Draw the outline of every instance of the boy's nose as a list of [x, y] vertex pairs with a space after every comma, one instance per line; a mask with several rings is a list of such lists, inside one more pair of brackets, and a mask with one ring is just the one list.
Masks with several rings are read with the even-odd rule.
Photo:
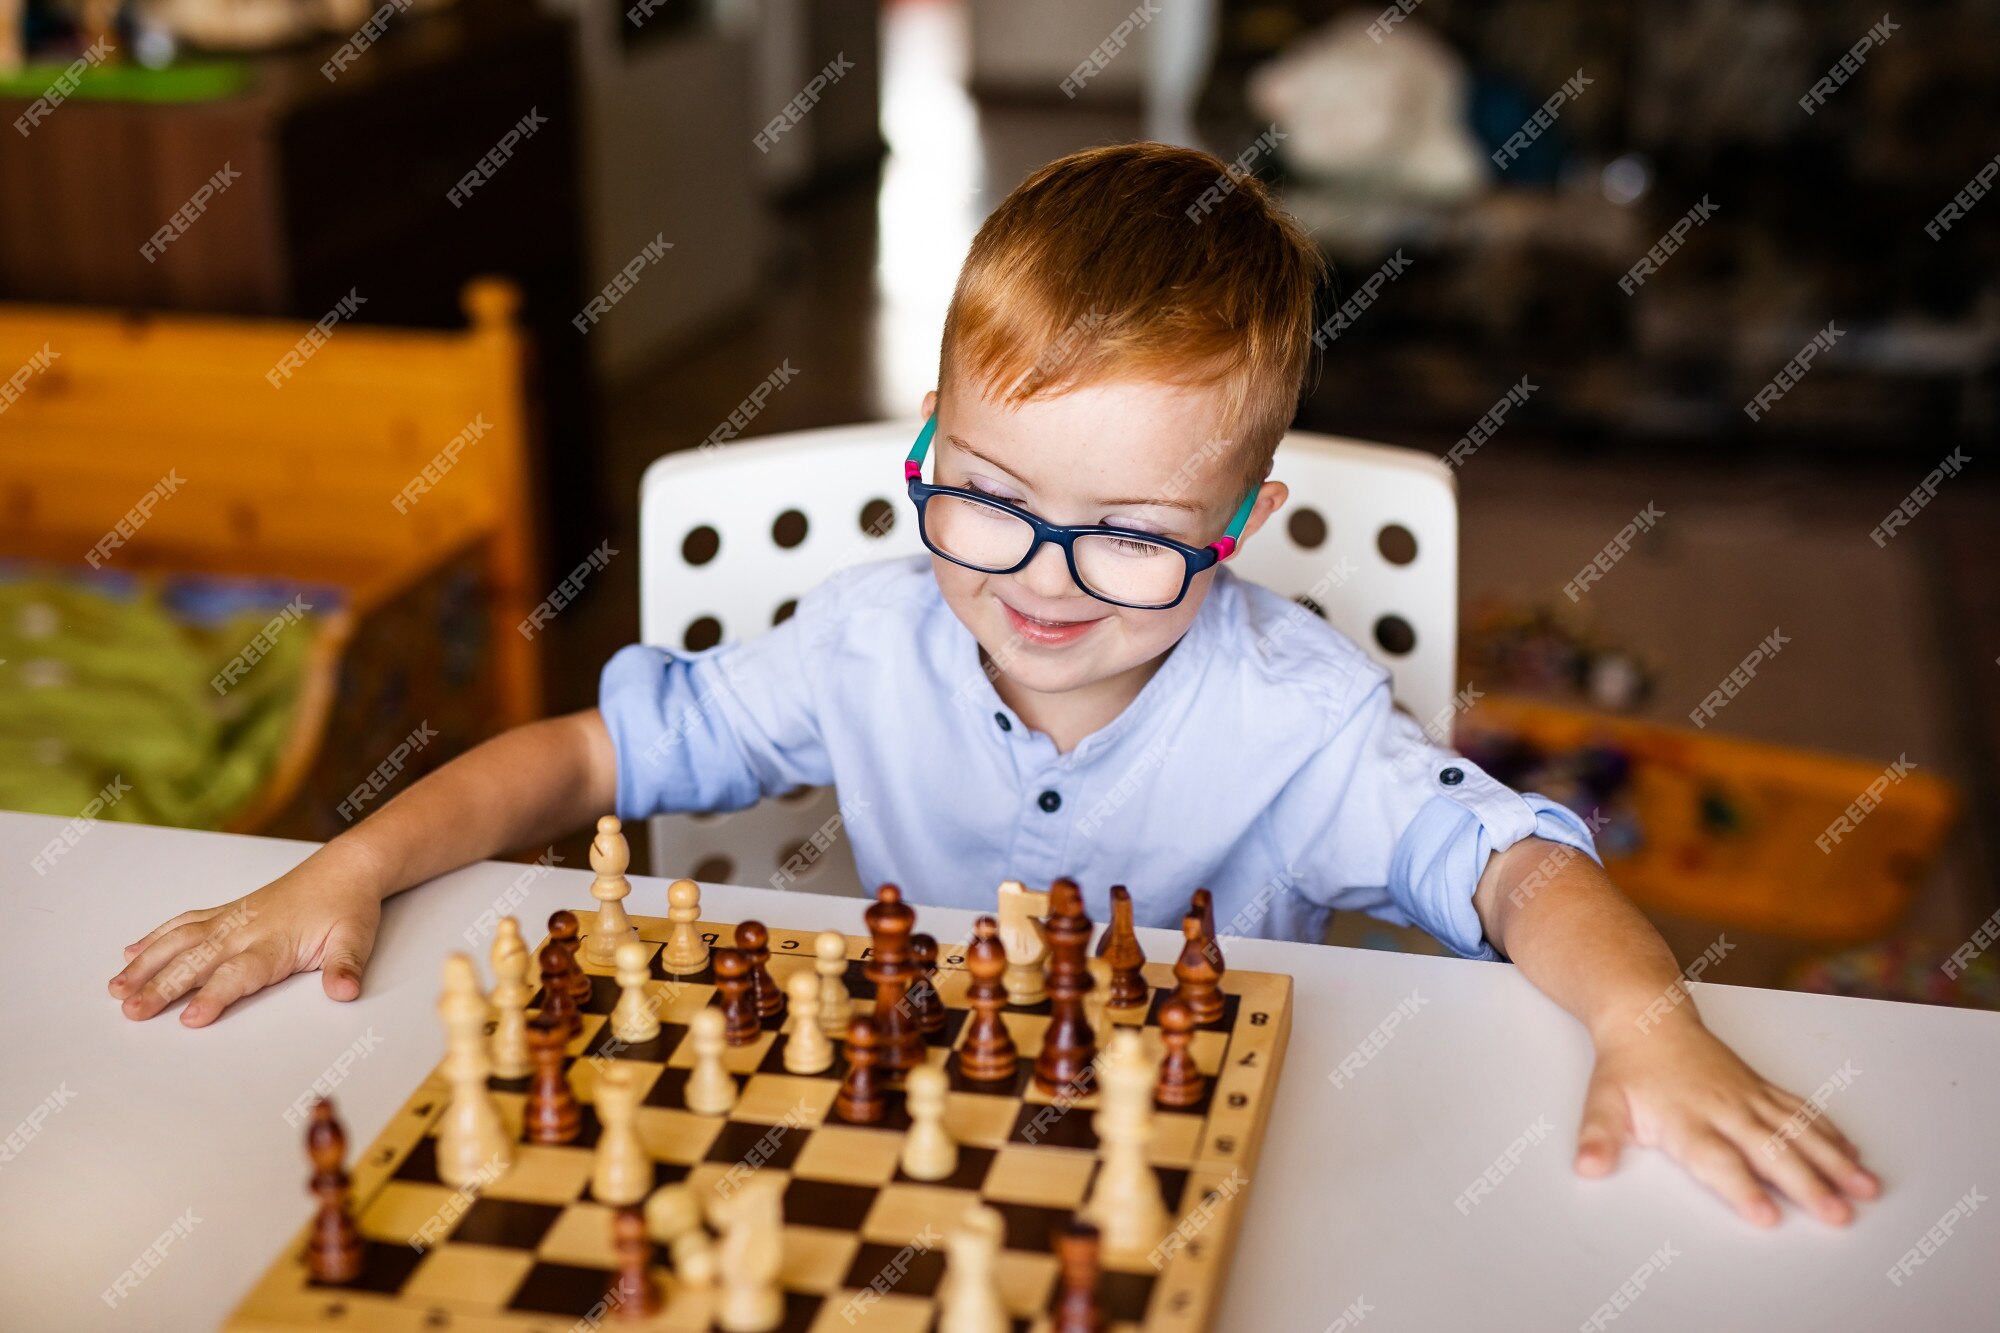
[[1074, 596], [1085, 595], [1071, 577], [1064, 554], [1059, 547], [1050, 542], [1036, 552], [1029, 564], [1014, 576], [1026, 589], [1038, 597], [1053, 600]]

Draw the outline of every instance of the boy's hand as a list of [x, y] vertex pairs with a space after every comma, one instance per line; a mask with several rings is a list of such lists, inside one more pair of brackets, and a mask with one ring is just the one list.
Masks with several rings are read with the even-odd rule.
[[125, 1016], [137, 1020], [151, 1018], [184, 993], [195, 992], [179, 1017], [186, 1027], [206, 1026], [236, 1001], [297, 972], [318, 968], [328, 997], [345, 1001], [359, 996], [361, 974], [377, 936], [382, 898], [366, 860], [344, 844], [332, 844], [274, 882], [228, 904], [181, 913], [124, 949], [127, 965], [108, 984], [110, 995], [121, 1000]]
[[1878, 1179], [1858, 1165], [1859, 1150], [1814, 1106], [1762, 1078], [1688, 1012], [1682, 1011], [1648, 1034], [1636, 1030], [1596, 1040], [1597, 1064], [1586, 1097], [1575, 1166], [1580, 1175], [1603, 1176], [1614, 1170], [1623, 1143], [1660, 1148], [1756, 1226], [1774, 1226], [1782, 1215], [1763, 1186], [1772, 1186], [1826, 1223], [1843, 1226], [1853, 1218], [1851, 1199], [1873, 1198], [1881, 1192]]

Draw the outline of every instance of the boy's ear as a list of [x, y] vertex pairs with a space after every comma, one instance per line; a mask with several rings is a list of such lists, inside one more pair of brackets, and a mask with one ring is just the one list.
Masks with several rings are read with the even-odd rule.
[[1245, 542], [1259, 530], [1266, 520], [1278, 511], [1289, 497], [1289, 489], [1284, 482], [1267, 480], [1262, 484], [1239, 542]]
[[923, 400], [920, 415], [923, 419], [928, 419], [934, 411], [939, 396], [937, 391], [934, 389], [927, 392]]

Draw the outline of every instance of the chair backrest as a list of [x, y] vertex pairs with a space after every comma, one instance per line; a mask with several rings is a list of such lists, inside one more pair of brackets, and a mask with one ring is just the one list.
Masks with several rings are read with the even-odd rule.
[[[846, 565], [914, 553], [923, 549], [901, 485], [901, 463], [922, 423], [912, 419], [799, 432], [663, 456], [644, 475], [640, 505], [641, 631], [643, 642], [672, 649], [696, 649], [761, 632], [787, 615], [798, 595]], [[1281, 443], [1273, 476], [1292, 488], [1287, 506], [1230, 563], [1236, 573], [1310, 605], [1394, 672], [1396, 700], [1424, 723], [1449, 716], [1456, 645], [1457, 521], [1453, 476], [1439, 461], [1418, 451], [1294, 432]], [[845, 849], [824, 847], [837, 807], [830, 790], [801, 792], [728, 815], [657, 816], [651, 823], [654, 874], [861, 895], [863, 891]]]

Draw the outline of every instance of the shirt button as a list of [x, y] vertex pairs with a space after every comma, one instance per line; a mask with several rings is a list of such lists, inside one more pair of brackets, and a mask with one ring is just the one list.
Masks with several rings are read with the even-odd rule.
[[1450, 767], [1440, 771], [1439, 780], [1445, 786], [1457, 786], [1464, 780], [1464, 774], [1462, 770], [1456, 767]]
[[1012, 728], [1012, 724], [1010, 720], [1004, 713], [996, 712], [993, 718], [1002, 731], [1010, 732]]
[[1038, 803], [1043, 811], [1053, 813], [1060, 808], [1061, 800], [1060, 794], [1053, 790], [1045, 790], [1039, 796]]

